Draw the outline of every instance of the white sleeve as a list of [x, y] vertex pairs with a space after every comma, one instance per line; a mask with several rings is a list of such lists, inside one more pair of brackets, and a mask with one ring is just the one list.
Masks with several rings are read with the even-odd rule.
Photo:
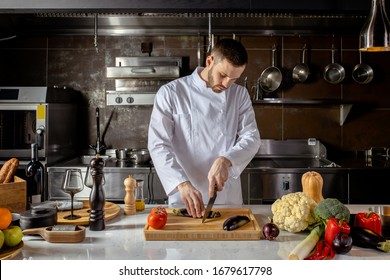
[[176, 187], [183, 182], [188, 181], [188, 178], [185, 172], [176, 159], [175, 153], [172, 144], [172, 140], [174, 128], [174, 122], [172, 117], [171, 104], [168, 88], [163, 85], [156, 94], [149, 127], [148, 138], [148, 148], [155, 168], [167, 195], [171, 195], [177, 191]]

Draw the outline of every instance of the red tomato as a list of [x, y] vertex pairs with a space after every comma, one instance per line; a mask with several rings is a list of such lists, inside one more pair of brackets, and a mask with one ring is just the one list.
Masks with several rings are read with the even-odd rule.
[[167, 212], [165, 207], [161, 206], [159, 206], [152, 208], [153, 209], [149, 212], [151, 213], [155, 212], [159, 212], [163, 213], [167, 215]]
[[167, 216], [166, 212], [160, 211], [154, 211], [152, 210], [150, 214], [148, 216], [148, 225], [155, 229], [160, 229], [164, 227], [167, 221]]

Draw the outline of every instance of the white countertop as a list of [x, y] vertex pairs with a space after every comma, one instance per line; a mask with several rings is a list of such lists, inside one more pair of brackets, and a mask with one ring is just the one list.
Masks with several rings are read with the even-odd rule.
[[[147, 205], [145, 210], [134, 215], [124, 216], [123, 211], [123, 205], [121, 205], [121, 211], [118, 217], [106, 222], [106, 228], [102, 231], [91, 231], [87, 228], [85, 241], [78, 243], [50, 243], [44, 240], [39, 236], [23, 236], [24, 246], [22, 252], [15, 257], [15, 259], [50, 260], [105, 260], [129, 260], [133, 259], [140, 260], [205, 260], [209, 259], [220, 260], [232, 259], [247, 260], [255, 260], [259, 259], [268, 260], [286, 260], [289, 253], [308, 234], [302, 233], [296, 234], [282, 231], [276, 241], [269, 241], [264, 239], [252, 241], [145, 241], [143, 231], [147, 217], [152, 205]], [[347, 260], [358, 259], [375, 259], [379, 260], [390, 259], [390, 253], [385, 253], [372, 249], [365, 249], [354, 246], [348, 254], [342, 255], [336, 255], [335, 259], [343, 259]], [[266, 222], [271, 214], [270, 205], [249, 205], [245, 208], [250, 208], [261, 226]], [[370, 205], [347, 205], [353, 214], [361, 211], [367, 211]]]

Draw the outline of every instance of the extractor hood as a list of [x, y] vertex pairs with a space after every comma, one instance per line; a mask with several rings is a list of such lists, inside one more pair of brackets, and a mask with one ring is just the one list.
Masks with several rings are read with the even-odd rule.
[[370, 0], [364, 0], [271, 0], [242, 0], [238, 1], [220, 0], [151, 0], [145, 1], [125, 0], [3, 0], [0, 4], [0, 16], [12, 16], [15, 30], [19, 33], [30, 35], [36, 34], [69, 35], [91, 35], [96, 27], [99, 35], [145, 35], [179, 35], [207, 33], [211, 22], [213, 34], [307, 34], [358, 34], [370, 10]]
[[150, 0], [146, 1], [134, 0], [33, 0], [2, 0], [0, 4], [0, 11], [11, 13], [60, 12], [120, 12], [139, 13], [150, 12], [154, 13], [169, 12], [263, 12], [314, 12], [341, 13], [368, 12], [370, 7], [370, 0], [297, 0], [293, 1], [289, 0], [242, 0], [238, 1], [226, 0]]

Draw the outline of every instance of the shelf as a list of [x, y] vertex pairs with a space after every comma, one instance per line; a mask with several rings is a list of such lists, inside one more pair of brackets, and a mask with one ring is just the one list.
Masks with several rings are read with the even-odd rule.
[[290, 105], [288, 104], [297, 105], [337, 105], [344, 104], [346, 103], [342, 101], [337, 99], [293, 99], [273, 98], [263, 98], [265, 99], [257, 100], [253, 100], [253, 103], [258, 104], [271, 104]]
[[341, 127], [343, 125], [346, 119], [352, 108], [353, 104], [345, 103], [340, 100], [324, 99], [293, 99], [273, 98], [265, 98], [261, 100], [254, 100], [252, 104], [271, 105], [315, 105], [324, 106], [322, 105], [331, 106], [340, 106], [340, 117], [339, 122]]

